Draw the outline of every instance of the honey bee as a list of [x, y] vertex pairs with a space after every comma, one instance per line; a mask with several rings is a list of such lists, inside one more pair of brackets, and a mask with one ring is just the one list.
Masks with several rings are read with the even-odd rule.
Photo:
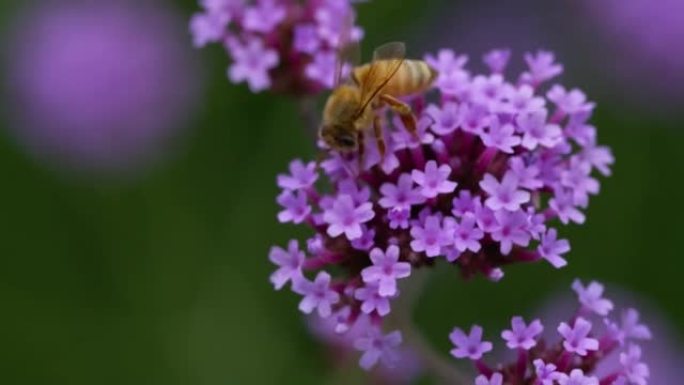
[[416, 119], [409, 105], [397, 98], [422, 92], [430, 88], [438, 73], [424, 61], [405, 59], [405, 44], [400, 42], [392, 42], [378, 47], [375, 51], [371, 62], [353, 68], [351, 75], [352, 83], [338, 85], [328, 98], [323, 111], [323, 120], [319, 133], [320, 138], [332, 149], [346, 153], [358, 150], [360, 161], [363, 156], [365, 132], [372, 127], [381, 157], [384, 157], [386, 147], [383, 139], [380, 116], [377, 112], [382, 106], [387, 106], [397, 113], [410, 133], [416, 136]]

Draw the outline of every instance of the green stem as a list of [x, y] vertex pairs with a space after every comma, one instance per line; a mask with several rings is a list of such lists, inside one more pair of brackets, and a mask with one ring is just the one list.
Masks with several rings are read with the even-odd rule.
[[415, 271], [409, 279], [401, 285], [401, 295], [393, 307], [392, 320], [402, 333], [404, 343], [409, 347], [421, 358], [421, 362], [425, 368], [440, 384], [461, 385], [472, 385], [472, 379], [454, 365], [443, 355], [437, 351], [433, 347], [420, 332], [413, 321], [412, 313], [415, 305], [420, 298], [427, 281], [428, 272], [422, 271]]

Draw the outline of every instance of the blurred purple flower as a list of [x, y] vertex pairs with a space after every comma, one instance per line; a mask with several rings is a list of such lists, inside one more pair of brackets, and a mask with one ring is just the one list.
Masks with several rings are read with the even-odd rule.
[[493, 373], [488, 379], [487, 376], [483, 375], [478, 376], [475, 381], [475, 385], [503, 385], [503, 377], [501, 373]]
[[581, 369], [573, 369], [569, 374], [561, 373], [558, 376], [557, 380], [559, 385], [599, 385], [599, 380], [595, 377], [591, 376], [587, 376]]
[[363, 313], [368, 314], [375, 312], [381, 316], [387, 316], [390, 312], [390, 297], [381, 295], [379, 291], [379, 285], [376, 283], [366, 283], [366, 285], [355, 290], [354, 294], [354, 298], [358, 299], [362, 303], [360, 308]]
[[572, 289], [576, 292], [579, 301], [583, 306], [584, 310], [593, 312], [601, 316], [605, 316], [612, 311], [614, 305], [610, 300], [603, 297], [604, 289], [603, 285], [595, 281], [590, 282], [588, 286], [585, 287], [580, 280], [575, 280], [572, 285]]
[[267, 72], [278, 65], [279, 58], [275, 51], [264, 46], [262, 41], [256, 38], [246, 39], [245, 45], [235, 39], [229, 39], [227, 45], [231, 50], [234, 63], [228, 68], [228, 76], [230, 80], [236, 83], [246, 81], [249, 87], [252, 92], [258, 92], [266, 89], [271, 86], [271, 80]]
[[[346, 364], [346, 356], [356, 350], [354, 343], [361, 338], [368, 338], [368, 331], [375, 327], [370, 316], [363, 314], [353, 315], [349, 307], [345, 307], [334, 315], [325, 319], [319, 317], [309, 316], [308, 321], [309, 327], [316, 336], [330, 347], [332, 364]], [[393, 384], [411, 384], [416, 377], [421, 374], [423, 369], [421, 359], [415, 353], [405, 346], [400, 346], [392, 349], [390, 353], [390, 360], [380, 360], [377, 366], [371, 375], [381, 382], [387, 382]], [[349, 319], [353, 319], [351, 325]], [[370, 332], [374, 334], [378, 332]]]
[[391, 367], [395, 366], [398, 360], [396, 354], [396, 350], [401, 343], [402, 339], [401, 331], [394, 331], [385, 335], [378, 331], [372, 329], [368, 334], [357, 339], [354, 343], [354, 347], [359, 350], [364, 352], [360, 359], [359, 363], [361, 367], [367, 370], [373, 367], [380, 361], [387, 366]]
[[589, 0], [584, 0], [583, 7], [585, 12], [589, 17], [585, 19], [592, 24], [592, 33], [597, 33], [604, 43], [604, 47], [609, 47], [615, 57], [612, 61], [597, 60], [596, 64], [602, 66], [605, 73], [610, 74], [620, 89], [630, 88], [630, 92], [625, 92], [624, 97], [635, 99], [634, 106], [641, 107], [646, 106], [650, 108], [674, 107], [676, 113], [684, 93], [684, 51], [681, 47], [684, 36], [684, 24], [681, 19], [684, 12], [684, 3], [680, 0], [603, 0], [598, 2]]
[[642, 351], [639, 345], [630, 345], [627, 352], [620, 353], [620, 362], [622, 365], [628, 382], [637, 385], [647, 385], [647, 380], [650, 376], [650, 371], [648, 365], [641, 361]]
[[555, 370], [558, 368], [552, 363], [547, 364], [541, 359], [534, 359], [533, 363], [535, 370], [535, 374], [537, 378], [538, 385], [553, 385], [554, 381], [558, 378], [559, 373]]
[[124, 1], [115, 3], [52, 3], [27, 8], [16, 19], [8, 35], [7, 78], [9, 102], [11, 106], [14, 134], [36, 156], [76, 170], [91, 172], [130, 172], [141, 168], [165, 153], [169, 141], [175, 137], [191, 115], [196, 105], [199, 81], [195, 67], [182, 43], [182, 22], [169, 7]]

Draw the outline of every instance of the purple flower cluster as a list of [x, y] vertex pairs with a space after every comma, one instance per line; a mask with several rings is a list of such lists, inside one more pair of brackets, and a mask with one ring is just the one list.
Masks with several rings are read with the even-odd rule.
[[228, 77], [232, 83], [246, 82], [253, 93], [268, 89], [293, 94], [313, 94], [333, 86], [335, 79], [337, 52], [342, 44], [359, 41], [363, 34], [361, 28], [349, 25], [354, 16], [354, 11], [348, 0], [308, 0], [304, 1], [286, 0], [199, 0], [203, 10], [192, 17], [190, 27], [195, 47], [202, 47], [211, 43], [221, 43], [233, 61], [228, 70]]
[[[619, 323], [608, 317], [614, 306], [611, 301], [603, 297], [603, 285], [593, 281], [586, 287], [578, 280], [572, 286], [578, 297], [580, 306], [567, 322], [561, 322], [557, 327], [558, 341], [547, 341], [541, 336], [544, 328], [541, 321], [536, 319], [528, 323], [521, 317], [512, 317], [511, 328], [502, 332], [501, 336], [509, 349], [517, 352], [517, 360], [510, 364], [500, 364], [493, 368], [484, 363], [482, 356], [493, 349], [492, 343], [483, 340], [481, 327], [474, 325], [468, 335], [456, 327], [450, 335], [454, 348], [450, 353], [457, 358], [467, 358], [473, 361], [480, 374], [475, 381], [476, 385], [524, 384], [547, 385], [646, 385], [649, 377], [649, 369], [642, 359], [641, 349], [634, 341], [651, 339], [651, 333], [647, 326], [640, 323], [638, 311], [629, 308], [622, 313]], [[618, 353], [620, 365], [600, 379], [592, 375], [603, 359]]]
[[168, 2], [142, 2], [135, 0], [97, 2], [43, 1], [21, 3], [26, 5], [13, 19], [3, 36], [7, 54], [2, 56], [2, 87], [10, 131], [26, 151], [49, 167], [58, 167], [87, 175], [126, 176], [138, 175], [171, 153], [177, 140], [196, 110], [201, 87], [194, 62], [189, 59], [189, 49], [182, 40], [183, 22]]
[[[276, 247], [271, 250], [271, 260], [280, 267], [271, 279], [278, 290], [291, 280], [293, 290], [302, 296], [301, 311], [338, 319], [340, 332], [350, 329], [360, 314], [371, 316], [370, 331], [378, 343], [358, 344], [361, 350], [376, 349], [362, 363], [367, 367], [400, 339], [400, 334], [379, 334], [383, 317], [391, 312], [391, 301], [399, 295], [397, 282], [410, 276], [412, 270], [442, 261], [458, 266], [466, 278], [480, 273], [494, 281], [503, 278], [503, 264], [545, 260], [558, 269], [567, 263], [563, 256], [571, 249], [567, 240], [561, 239], [552, 224], [583, 223], [590, 196], [598, 193], [599, 185], [592, 171], [608, 175], [613, 158], [609, 149], [596, 145], [596, 129], [588, 123], [594, 107], [581, 91], [552, 84], [545, 93], [542, 87], [563, 70], [550, 53], [541, 52], [524, 56], [529, 68], [512, 83], [503, 77], [510, 54], [501, 50], [484, 57], [492, 72], [486, 75], [473, 75], [464, 68], [468, 58], [444, 50], [425, 59], [440, 73], [430, 95], [418, 95], [410, 100], [418, 117], [418, 135], [410, 135], [396, 116], [383, 123], [387, 151], [382, 157], [373, 138], [366, 140], [364, 155], [331, 153], [320, 165], [326, 177], [322, 179], [315, 162], [292, 161], [289, 173], [278, 176], [278, 186], [283, 189], [277, 200], [283, 210], [277, 216], [281, 223], [307, 224], [315, 233], [306, 243], [306, 253], [292, 240], [287, 251]], [[325, 192], [316, 185], [320, 178], [331, 188]]]

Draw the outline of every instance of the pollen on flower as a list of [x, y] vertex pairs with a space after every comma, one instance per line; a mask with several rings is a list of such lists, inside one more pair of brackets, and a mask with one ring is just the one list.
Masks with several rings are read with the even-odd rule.
[[[417, 118], [417, 132], [409, 133], [400, 119], [390, 111], [378, 110], [386, 150], [383, 155], [370, 134], [362, 152], [342, 153], [329, 150], [317, 169], [315, 162], [292, 161], [289, 173], [278, 176], [280, 222], [308, 226], [312, 233], [301, 275], [292, 274], [293, 286], [307, 299], [302, 311], [319, 311], [334, 317], [345, 308], [340, 329], [346, 330], [361, 316], [368, 317], [375, 334], [382, 333], [384, 317], [392, 312], [391, 302], [400, 296], [398, 282], [411, 279], [412, 272], [441, 263], [457, 267], [464, 278], [481, 276], [492, 281], [503, 280], [506, 266], [513, 263], [548, 262], [551, 268], [565, 267], [571, 243], [562, 237], [558, 228], [571, 222], [582, 224], [591, 197], [600, 191], [595, 174], [608, 175], [613, 159], [609, 148], [596, 144], [596, 128], [588, 123], [594, 107], [584, 94], [549, 84], [563, 69], [548, 51], [525, 55], [529, 69], [510, 80], [504, 76], [510, 53], [500, 50], [485, 56], [492, 73], [478, 75], [466, 69], [467, 57], [446, 49], [424, 58], [438, 73], [433, 89], [406, 99]], [[540, 323], [513, 323], [509, 344], [533, 353]], [[329, 44], [334, 40], [326, 29], [324, 38], [312, 43], [311, 36], [322, 32], [311, 23], [295, 35], [300, 49], [308, 51], [317, 44]], [[486, 343], [469, 352], [460, 344], [455, 348], [459, 355], [480, 356], [489, 350]], [[319, 287], [309, 281], [324, 271], [332, 278], [327, 286]], [[320, 301], [307, 288], [316, 286], [321, 293], [336, 292], [340, 298], [329, 296]], [[314, 21], [331, 20], [324, 11]], [[591, 357], [592, 344], [582, 345]], [[296, 281], [305, 279], [304, 291]], [[377, 362], [369, 358], [365, 364]]]
[[189, 23], [194, 45], [199, 48], [212, 44], [222, 44], [232, 61], [228, 69], [228, 77], [232, 83], [246, 83], [252, 92], [260, 92], [265, 90], [298, 95], [315, 94], [334, 85], [337, 53], [341, 44], [358, 42], [364, 33], [359, 27], [347, 25], [354, 19], [354, 11], [349, 0], [307, 0], [303, 1], [287, 0], [282, 1], [268, 0], [247, 1], [243, 0], [200, 0], [201, 11], [195, 14]]
[[[638, 311], [629, 308], [623, 313], [621, 326], [608, 316], [610, 312], [586, 312], [584, 299], [580, 299], [576, 313], [566, 315], [569, 321], [560, 323], [556, 329], [558, 333], [556, 338], [542, 337], [543, 327], [542, 320], [536, 319], [527, 324], [521, 316], [514, 316], [511, 321], [511, 328], [500, 333], [507, 347], [517, 353], [517, 357], [512, 363], [502, 362], [490, 367], [482, 358], [482, 353], [493, 349], [493, 344], [482, 341], [483, 329], [476, 325], [471, 330], [470, 335], [466, 335], [460, 328], [455, 328], [449, 337], [455, 347], [451, 352], [454, 357], [471, 359], [480, 374], [476, 379], [476, 384], [510, 384], [561, 385], [621, 385], [626, 384], [647, 385], [650, 374], [649, 368], [642, 358], [642, 351], [636, 341], [650, 339], [650, 332], [647, 326], [640, 323]], [[613, 354], [619, 357], [619, 363], [605, 359]], [[600, 286], [599, 297], [606, 301], [602, 296], [604, 286]], [[576, 315], [586, 313], [588, 318]], [[598, 372], [607, 374], [599, 378]], [[502, 377], [495, 378], [496, 373]]]

